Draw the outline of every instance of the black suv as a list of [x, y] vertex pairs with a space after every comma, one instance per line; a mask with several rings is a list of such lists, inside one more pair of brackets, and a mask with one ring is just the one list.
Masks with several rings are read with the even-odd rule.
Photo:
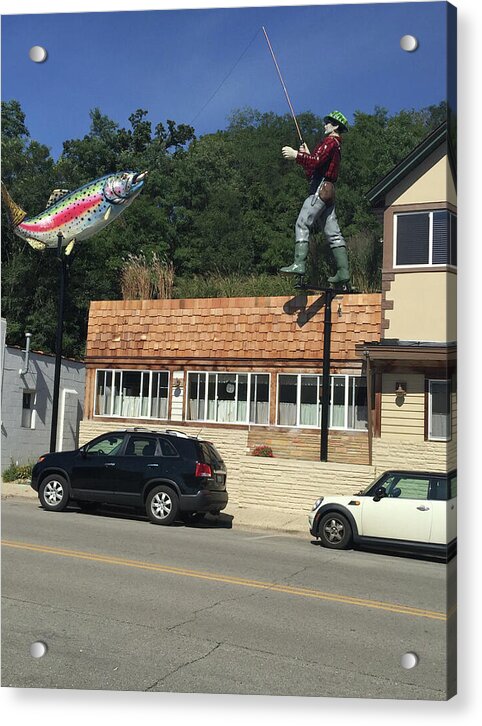
[[170, 525], [177, 519], [201, 518], [205, 513], [218, 514], [226, 507], [228, 500], [226, 488], [226, 468], [220, 455], [212, 443], [174, 431], [157, 431], [137, 428], [111, 432], [100, 436], [74, 451], [50, 453], [41, 456], [33, 467], [31, 486], [38, 494], [41, 505], [48, 511], [62, 511], [72, 499], [84, 510], [93, 509], [99, 503], [126, 505], [144, 509], [153, 524]]

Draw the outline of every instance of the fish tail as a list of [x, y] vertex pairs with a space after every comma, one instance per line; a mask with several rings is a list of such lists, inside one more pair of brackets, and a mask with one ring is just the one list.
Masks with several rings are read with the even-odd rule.
[[2, 180], [1, 185], [1, 197], [6, 209], [7, 215], [10, 223], [13, 228], [17, 227], [25, 218], [28, 214], [18, 205], [17, 205], [11, 197]]

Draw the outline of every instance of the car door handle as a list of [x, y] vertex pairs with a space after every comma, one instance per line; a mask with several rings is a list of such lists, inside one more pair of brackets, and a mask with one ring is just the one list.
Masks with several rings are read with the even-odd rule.
[[160, 465], [157, 463], [150, 463], [146, 466], [151, 467], [157, 467]]
[[430, 508], [426, 506], [422, 505], [417, 507], [417, 510], [424, 511], [428, 511]]
[[116, 465], [116, 463], [114, 462], [107, 462], [106, 464], [105, 462], [105, 467], [115, 467]]

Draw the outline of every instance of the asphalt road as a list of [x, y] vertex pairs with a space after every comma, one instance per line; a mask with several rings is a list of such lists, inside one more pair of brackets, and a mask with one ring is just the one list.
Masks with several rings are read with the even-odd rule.
[[[306, 537], [230, 527], [227, 519], [190, 526], [159, 527], [126, 513], [83, 514], [72, 508], [60, 514], [42, 511], [35, 500], [8, 499], [2, 502], [2, 686], [87, 689], [445, 700], [451, 675], [447, 675], [447, 630], [455, 625], [455, 617], [447, 617], [447, 575], [455, 575], [455, 559], [447, 566], [434, 562], [355, 551], [325, 550]], [[408, 651], [419, 655], [419, 664], [411, 670], [402, 669], [399, 658]], [[47, 654], [38, 660], [30, 655], [30, 645], [38, 640], [48, 644]]]

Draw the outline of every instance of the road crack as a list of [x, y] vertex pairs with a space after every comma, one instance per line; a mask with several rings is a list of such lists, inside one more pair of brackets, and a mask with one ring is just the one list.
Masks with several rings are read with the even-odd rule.
[[168, 678], [186, 667], [203, 660], [207, 658], [216, 650], [220, 647], [221, 643], [219, 642], [205, 654], [201, 656], [181, 664], [171, 671], [169, 672], [145, 689], [144, 688], [144, 692], [151, 691]]

